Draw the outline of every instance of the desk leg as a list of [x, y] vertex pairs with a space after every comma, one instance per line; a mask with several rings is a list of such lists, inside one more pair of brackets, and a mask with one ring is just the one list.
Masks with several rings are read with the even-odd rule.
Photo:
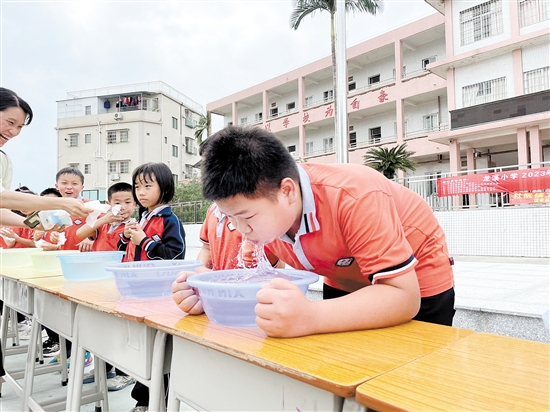
[[[8, 331], [8, 327], [10, 308], [4, 304], [2, 313], [1, 317], [0, 328], [0, 337], [2, 344], [1, 346], [2, 348], [0, 356], [2, 357], [2, 365], [5, 365], [5, 355], [7, 340]], [[1, 392], [3, 380], [4, 379], [0, 378], [0, 398], [1, 396]]]
[[[167, 334], [158, 330], [155, 336], [151, 374], [151, 383], [149, 387], [150, 394], [149, 395], [149, 411], [164, 411], [165, 409], [164, 391], [168, 388], [164, 388], [163, 369]], [[161, 384], [156, 384], [157, 381]]]
[[34, 381], [35, 367], [35, 358], [37, 350], [38, 336], [40, 330], [41, 333], [41, 325], [33, 316], [31, 329], [31, 333], [27, 355], [27, 359], [23, 386], [22, 407], [22, 411], [29, 411], [28, 401], [32, 394]]

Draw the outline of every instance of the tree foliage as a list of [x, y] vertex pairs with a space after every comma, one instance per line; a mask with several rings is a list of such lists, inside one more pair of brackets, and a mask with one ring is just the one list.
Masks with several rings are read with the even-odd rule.
[[195, 129], [194, 135], [197, 142], [200, 145], [202, 142], [204, 132], [206, 132], [206, 136], [207, 138], [210, 134], [211, 130], [211, 113], [207, 111], [206, 116], [202, 115], [201, 116]]
[[364, 164], [380, 172], [389, 179], [394, 179], [398, 170], [405, 172], [409, 170], [416, 171], [417, 164], [409, 158], [416, 153], [412, 151], [407, 151], [406, 143], [404, 143], [389, 149], [385, 147], [372, 148], [363, 156]]

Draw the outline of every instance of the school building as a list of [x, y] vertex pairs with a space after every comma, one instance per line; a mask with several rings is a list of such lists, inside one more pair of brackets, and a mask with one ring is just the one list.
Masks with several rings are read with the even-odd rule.
[[[546, 0], [503, 1], [431, 0], [436, 13], [348, 48], [347, 53], [347, 98], [349, 163], [364, 163], [363, 157], [370, 148], [406, 143], [419, 167], [406, 175], [410, 182], [423, 181], [417, 189], [427, 200], [437, 193], [433, 178], [476, 170], [496, 171], [507, 168], [550, 166], [550, 57], [549, 34], [550, 2]], [[208, 104], [208, 111], [224, 116], [226, 125], [258, 125], [275, 133], [298, 161], [329, 163], [336, 162], [334, 134], [334, 109], [331, 58], [327, 57]], [[485, 199], [464, 197], [459, 203], [469, 204], [502, 201], [494, 196]], [[437, 209], [449, 206], [436, 204], [434, 199], [432, 206]]]
[[198, 170], [194, 166], [200, 160], [194, 136], [194, 128], [204, 110], [200, 105], [164, 82], [158, 81], [69, 92], [65, 100], [57, 101], [58, 169], [69, 166], [77, 167], [85, 176], [85, 189], [82, 196], [92, 199], [106, 200], [106, 189], [114, 183], [121, 181], [131, 183], [131, 173], [139, 165], [148, 162], [163, 162], [170, 166], [175, 182], [197, 176]]

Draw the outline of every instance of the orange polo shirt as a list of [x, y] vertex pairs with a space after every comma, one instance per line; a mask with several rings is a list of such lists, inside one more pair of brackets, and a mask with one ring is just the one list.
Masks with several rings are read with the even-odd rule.
[[302, 222], [294, 242], [286, 235], [269, 244], [271, 251], [288, 264], [297, 269], [309, 270], [325, 277], [325, 283], [335, 288], [350, 292], [354, 291], [383, 279], [401, 275], [415, 268], [422, 298], [441, 293], [453, 287], [453, 275], [444, 233], [427, 202], [414, 192], [388, 179], [370, 167], [356, 164], [322, 164], [308, 163], [299, 165], [303, 206]]
[[[200, 231], [200, 240], [205, 244], [209, 245], [213, 270], [220, 270], [233, 269], [239, 267], [239, 254], [241, 249], [242, 237], [241, 233], [235, 229], [228, 218], [219, 211], [217, 205], [213, 203], [208, 210], [203, 224]], [[255, 259], [253, 246], [246, 241], [242, 255], [243, 263], [246, 267], [250, 267], [253, 263]], [[266, 256], [272, 265], [276, 265], [279, 259], [264, 246]]]

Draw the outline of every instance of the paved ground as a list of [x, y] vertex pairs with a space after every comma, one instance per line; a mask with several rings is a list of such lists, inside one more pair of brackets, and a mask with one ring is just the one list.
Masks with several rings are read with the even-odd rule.
[[[457, 315], [455, 317], [455, 326], [470, 329], [513, 336], [546, 342], [550, 341], [549, 334], [542, 321], [542, 316], [549, 308], [550, 259], [455, 256], [454, 271], [455, 275]], [[66, 387], [60, 387], [60, 374], [51, 374], [37, 377], [35, 384], [37, 397], [43, 399], [59, 396], [66, 393]], [[135, 404], [130, 395], [131, 386], [121, 391], [109, 393], [110, 411], [117, 412], [129, 411]], [[8, 386], [4, 384], [0, 401], [0, 412], [15, 412], [20, 410], [20, 400]], [[7, 357], [6, 364], [7, 368], [24, 367], [25, 355]], [[312, 299], [320, 299], [319, 284], [314, 285], [308, 296]], [[187, 253], [187, 259], [195, 259], [200, 249], [190, 247]], [[94, 404], [83, 406], [82, 411], [94, 411]]]

